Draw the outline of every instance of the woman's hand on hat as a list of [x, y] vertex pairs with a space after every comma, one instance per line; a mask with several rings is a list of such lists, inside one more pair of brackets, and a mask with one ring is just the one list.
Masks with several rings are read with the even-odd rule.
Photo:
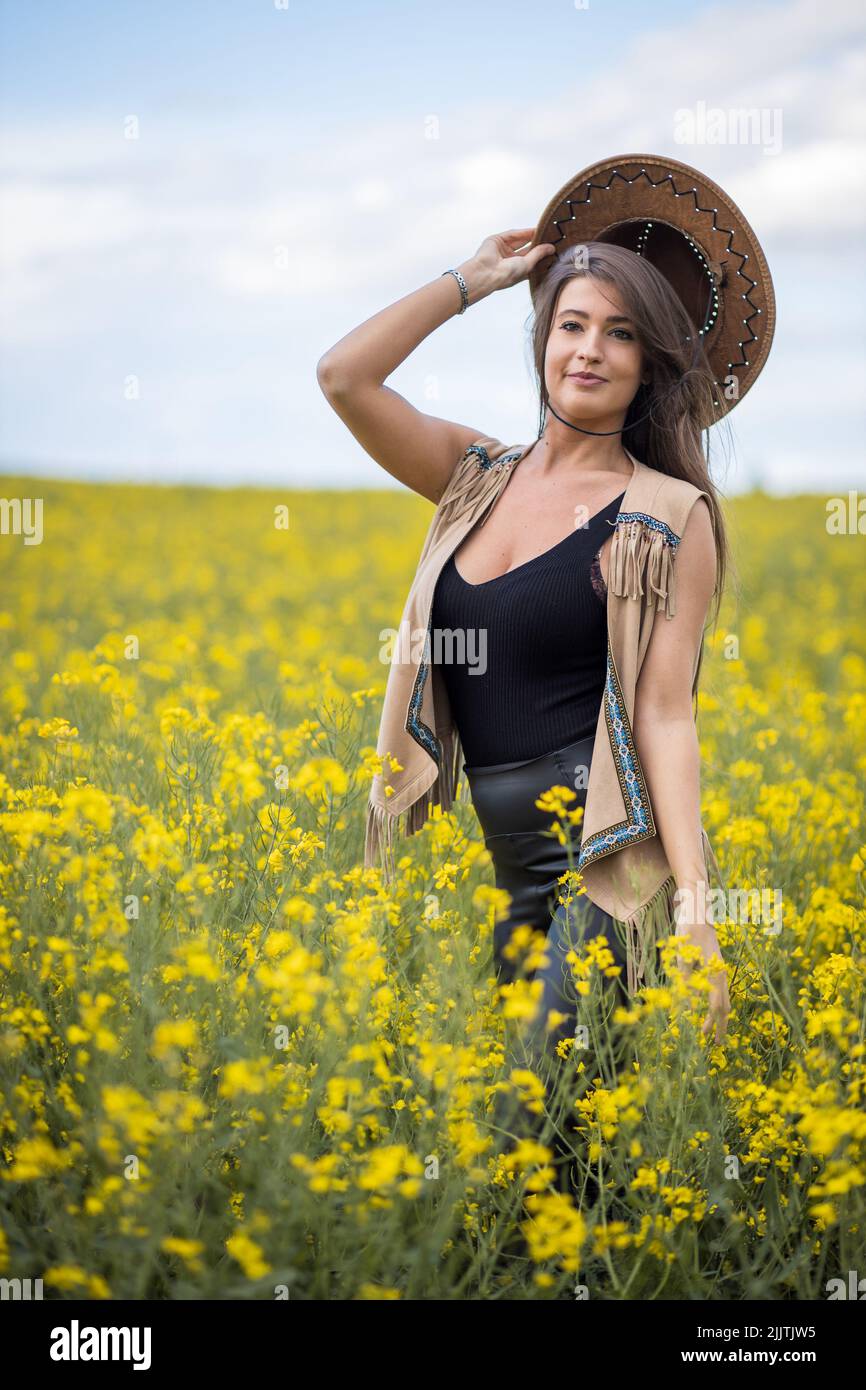
[[526, 279], [538, 263], [555, 252], [555, 247], [549, 242], [530, 247], [535, 228], [521, 228], [487, 236], [472, 258], [458, 267], [466, 282], [470, 304], [497, 290], [509, 287]]

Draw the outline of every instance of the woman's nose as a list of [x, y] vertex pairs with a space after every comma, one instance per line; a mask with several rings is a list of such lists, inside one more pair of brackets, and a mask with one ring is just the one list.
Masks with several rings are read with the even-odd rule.
[[603, 342], [602, 329], [587, 328], [582, 336], [578, 349], [578, 355], [589, 355], [597, 359], [601, 354]]

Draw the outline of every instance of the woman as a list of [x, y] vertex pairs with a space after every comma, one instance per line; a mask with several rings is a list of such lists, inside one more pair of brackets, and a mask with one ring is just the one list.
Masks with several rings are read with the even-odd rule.
[[[496, 970], [506, 992], [524, 965], [540, 997], [528, 1038], [532, 1066], [584, 1041], [599, 1001], [574, 988], [574, 977], [591, 955], [614, 1001], [629, 997], [651, 971], [657, 939], [676, 932], [682, 969], [694, 959], [721, 962], [706, 880], [721, 873], [700, 818], [699, 753], [694, 712], [708, 606], [715, 592], [717, 616], [728, 562], [724, 522], [701, 446], [701, 430], [719, 421], [753, 385], [767, 358], [775, 326], [775, 296], [766, 257], [752, 229], [726, 192], [700, 171], [663, 156], [629, 155], [600, 160], [569, 181], [550, 199], [529, 245], [530, 228], [489, 236], [472, 258], [378, 313], [334, 346], [319, 362], [318, 379], [331, 404], [365, 448], [388, 471], [436, 505], [400, 625], [400, 652], [391, 657], [368, 809], [364, 864], [392, 875], [394, 838], [420, 829], [436, 803], [446, 812], [455, 798], [460, 758], [500, 885], [509, 894], [510, 910], [493, 932]], [[383, 382], [438, 325], [492, 293], [527, 279], [534, 303], [533, 347], [540, 402], [538, 439], [513, 449], [478, 431], [422, 414]], [[705, 1031], [722, 1040], [730, 1009], [725, 969], [713, 968]], [[577, 793], [576, 807], [551, 836], [549, 787], [563, 784]], [[581, 817], [578, 894], [558, 892], [576, 858], [568, 832]], [[405, 655], [404, 629], [424, 642]], [[542, 952], [531, 955], [532, 928], [542, 933]]]
[[[479, 630], [487, 635], [487, 670], [450, 662], [439, 665], [468, 762], [463, 766], [500, 886], [511, 894], [511, 912], [495, 929], [494, 958], [500, 982], [512, 981], [520, 967], [508, 945], [515, 927], [527, 923], [547, 932], [546, 963], [530, 975], [543, 984], [539, 1021], [550, 1048], [575, 1032], [577, 1002], [566, 957], [569, 949], [603, 933], [624, 977], [625, 949], [611, 914], [577, 896], [568, 906], [556, 902], [557, 886], [575, 857], [547, 833], [551, 819], [534, 802], [554, 783], [573, 787], [583, 805], [605, 681], [605, 600], [612, 525], [636, 462], [621, 440], [631, 412], [630, 439], [650, 458], [674, 461], [681, 477], [691, 472], [704, 494], [692, 510], [677, 552], [680, 606], [674, 622], [656, 625], [641, 677], [644, 721], [635, 731], [667, 857], [684, 897], [693, 892], [697, 909], [680, 921], [677, 932], [697, 943], [705, 960], [722, 956], [714, 927], [700, 907], [698, 887], [706, 871], [689, 842], [686, 827], [700, 817], [697, 737], [690, 709], [691, 671], [719, 570], [724, 574], [723, 524], [699, 446], [699, 412], [705, 408], [713, 377], [696, 356], [684, 310], [664, 278], [649, 262], [617, 246], [590, 242], [581, 268], [570, 251], [548, 269], [536, 308], [534, 346], [541, 391], [542, 423], [537, 442], [522, 451], [494, 507], [439, 568], [432, 609], [433, 630]], [[460, 310], [459, 280], [446, 274], [372, 317], [337, 344], [319, 363], [318, 380], [330, 403], [369, 453], [400, 481], [439, 504], [461, 453], [478, 447], [479, 431], [422, 414], [382, 382], [434, 328]], [[526, 278], [539, 262], [555, 253], [552, 243], [525, 248], [532, 228], [490, 236], [459, 269], [470, 304]], [[708, 1019], [721, 1039], [730, 1009], [725, 973], [713, 974]]]

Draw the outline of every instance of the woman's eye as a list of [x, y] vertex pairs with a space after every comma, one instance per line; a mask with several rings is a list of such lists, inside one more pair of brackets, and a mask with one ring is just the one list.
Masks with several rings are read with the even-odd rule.
[[[560, 327], [565, 330], [569, 329], [582, 327], [582, 325], [576, 321], [565, 321]], [[633, 340], [634, 335], [629, 331], [621, 328], [617, 328], [611, 331], [615, 333], [620, 333], [624, 334], [627, 340]]]

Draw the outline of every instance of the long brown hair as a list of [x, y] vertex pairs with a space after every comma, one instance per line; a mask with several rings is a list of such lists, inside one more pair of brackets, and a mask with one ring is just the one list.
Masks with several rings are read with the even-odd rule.
[[[713, 623], [717, 622], [726, 576], [732, 563], [726, 528], [718, 496], [701, 443], [701, 419], [712, 418], [712, 402], [719, 397], [702, 339], [673, 287], [649, 260], [615, 244], [594, 241], [585, 243], [584, 267], [575, 265], [573, 245], [552, 263], [540, 286], [531, 323], [532, 356], [540, 405], [538, 437], [543, 433], [549, 401], [544, 368], [547, 345], [559, 293], [564, 283], [585, 275], [614, 287], [634, 324], [652, 382], [640, 386], [627, 411], [622, 436], [625, 447], [645, 464], [663, 473], [689, 481], [708, 494], [716, 546], [716, 578]], [[703, 653], [702, 640], [695, 690]]]

